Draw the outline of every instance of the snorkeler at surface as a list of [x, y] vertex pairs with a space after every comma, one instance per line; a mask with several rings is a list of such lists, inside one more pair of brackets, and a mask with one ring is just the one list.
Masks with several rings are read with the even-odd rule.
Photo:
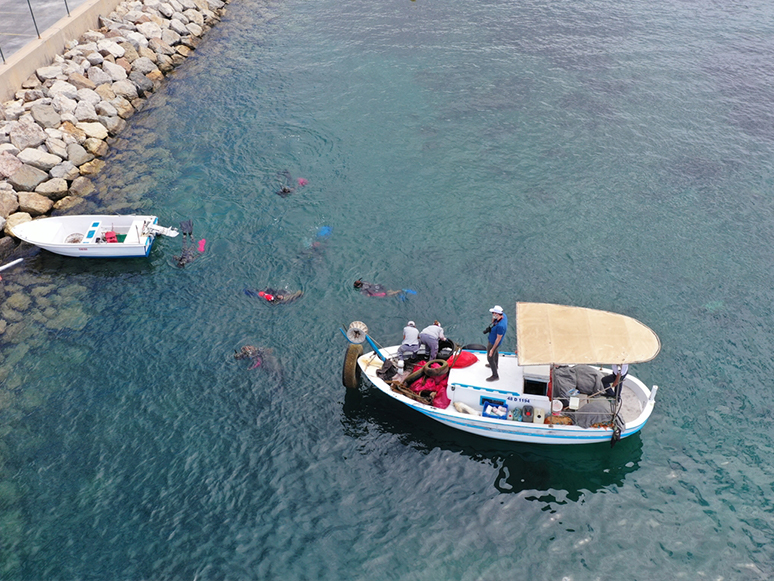
[[263, 290], [249, 289], [244, 290], [245, 294], [252, 297], [257, 297], [263, 299], [272, 304], [286, 304], [295, 301], [303, 295], [303, 291], [299, 290], [298, 291], [276, 290], [269, 287]]
[[354, 288], [367, 295], [367, 296], [378, 297], [394, 296], [402, 293], [402, 290], [387, 290], [383, 285], [366, 282], [359, 279], [354, 282]]
[[[288, 170], [284, 170], [278, 174], [281, 184], [281, 188], [275, 193], [282, 197], [286, 197], [293, 193], [295, 189], [292, 176]], [[298, 178], [297, 183], [299, 187], [307, 186], [308, 181], [303, 178]]]

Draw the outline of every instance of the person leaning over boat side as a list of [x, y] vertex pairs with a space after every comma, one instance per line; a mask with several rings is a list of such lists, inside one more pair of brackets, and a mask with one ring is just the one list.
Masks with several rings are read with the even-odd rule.
[[615, 396], [615, 389], [619, 384], [622, 385], [625, 378], [628, 373], [628, 364], [616, 365], [618, 364], [612, 364], [612, 374], [607, 375], [602, 378], [602, 384], [605, 389], [605, 394], [609, 397]]
[[398, 349], [398, 354], [401, 361], [405, 360], [407, 354], [416, 354], [419, 348], [419, 332], [416, 328], [414, 321], [408, 321], [407, 325], [403, 330], [403, 340]]
[[439, 340], [445, 340], [444, 332], [438, 320], [435, 320], [433, 324], [425, 328], [420, 332], [419, 337], [420, 342], [426, 345], [429, 351], [429, 359], [432, 360], [436, 358], [439, 348]]
[[490, 309], [492, 316], [492, 322], [489, 328], [487, 354], [488, 365], [491, 369], [492, 375], [485, 380], [489, 381], [495, 381], [499, 380], [498, 368], [499, 352], [499, 348], [506, 333], [507, 329], [507, 318], [501, 306], [497, 305]]

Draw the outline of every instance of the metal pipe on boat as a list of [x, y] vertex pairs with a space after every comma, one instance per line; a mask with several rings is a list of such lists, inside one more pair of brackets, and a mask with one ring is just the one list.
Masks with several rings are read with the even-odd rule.
[[17, 264], [22, 261], [23, 261], [23, 258], [19, 258], [1, 267], [0, 266], [0, 271], [6, 270], [7, 269]]
[[650, 393], [649, 400], [649, 402], [653, 402], [655, 398], [656, 394], [658, 390], [658, 386], [656, 385], [654, 385]]

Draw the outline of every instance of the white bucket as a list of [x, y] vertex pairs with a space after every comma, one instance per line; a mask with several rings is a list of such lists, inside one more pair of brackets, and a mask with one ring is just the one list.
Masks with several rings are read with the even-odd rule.
[[559, 400], [553, 400], [552, 405], [552, 413], [557, 414], [561, 412], [563, 408], [563, 403]]

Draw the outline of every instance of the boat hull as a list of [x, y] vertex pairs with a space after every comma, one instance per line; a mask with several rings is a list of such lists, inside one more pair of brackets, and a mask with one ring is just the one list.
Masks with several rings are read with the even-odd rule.
[[[375, 373], [383, 363], [372, 351], [359, 357], [358, 364], [364, 382], [411, 409], [451, 428], [492, 439], [517, 442], [552, 445], [568, 445], [610, 443], [613, 436], [613, 429], [607, 427], [585, 428], [574, 425], [535, 423], [498, 419], [458, 412], [452, 403], [460, 402], [472, 407], [483, 398], [493, 398], [505, 402], [512, 408], [527, 405], [544, 409], [546, 416], [550, 415], [551, 403], [547, 396], [524, 394], [521, 389], [514, 389], [508, 378], [518, 374], [523, 387], [524, 378], [538, 382], [542, 376], [548, 381], [548, 366], [529, 368], [519, 368], [514, 354], [501, 354], [501, 364], [500, 373], [502, 384], [495, 387], [485, 381], [489, 370], [485, 367], [486, 355], [483, 351], [477, 353], [478, 360], [471, 368], [450, 370], [447, 395], [452, 402], [447, 409], [441, 409], [416, 401], [394, 390]], [[620, 438], [626, 438], [640, 431], [649, 419], [654, 407], [654, 401], [650, 390], [638, 379], [628, 376], [625, 383], [626, 397], [630, 400], [625, 425], [620, 434]], [[394, 357], [397, 351], [396, 347], [381, 349], [382, 354], [388, 357]]]
[[[146, 229], [149, 224], [157, 224], [158, 220], [156, 216], [141, 216], [81, 215], [47, 218], [26, 222], [15, 227], [13, 232], [15, 236], [24, 241], [50, 252], [65, 256], [87, 258], [130, 258], [147, 257], [152, 247], [156, 234]], [[105, 235], [110, 232], [118, 234], [117, 242], [105, 242]]]

